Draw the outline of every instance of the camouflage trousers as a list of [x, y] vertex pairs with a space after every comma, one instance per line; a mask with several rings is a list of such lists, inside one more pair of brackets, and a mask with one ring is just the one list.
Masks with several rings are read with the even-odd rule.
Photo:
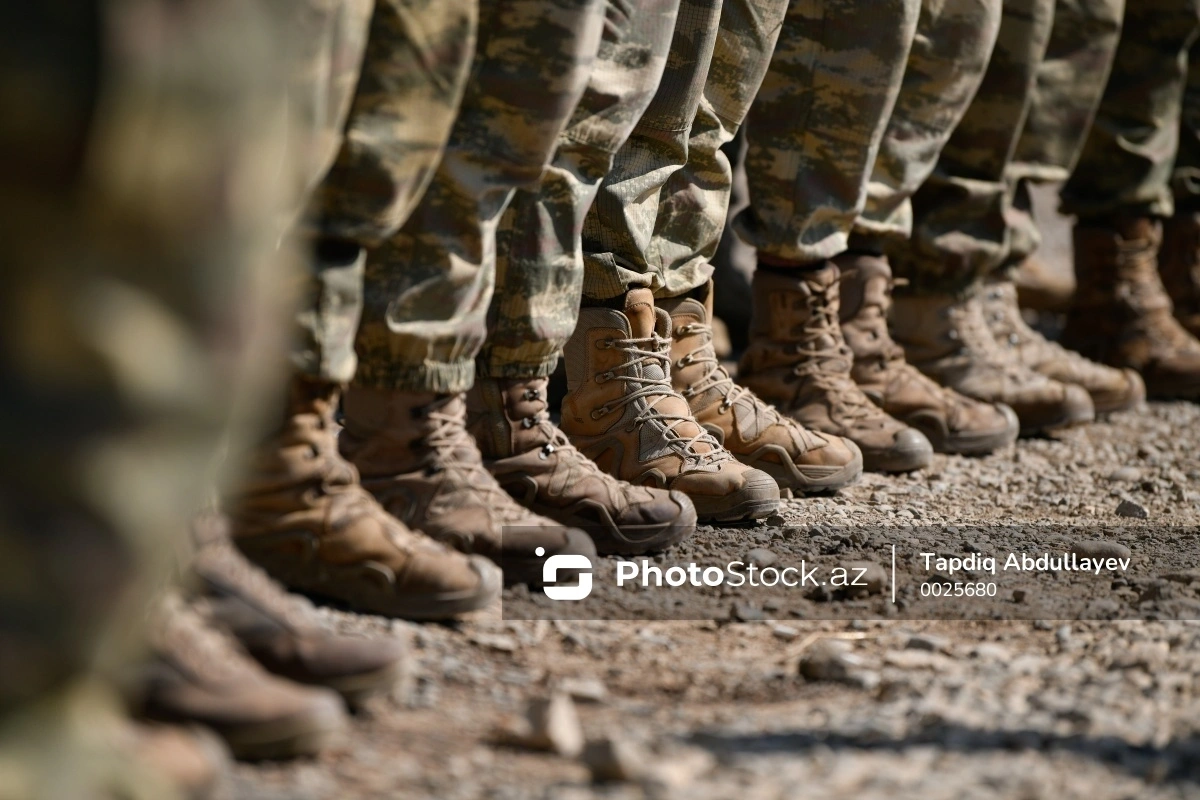
[[1084, 218], [1096, 218], [1119, 214], [1169, 216], [1173, 213], [1172, 172], [1179, 144], [1184, 92], [1188, 78], [1188, 52], [1196, 40], [1200, 16], [1200, 4], [1194, 0], [1141, 0], [1127, 3], [1123, 33], [1117, 49], [1111, 75], [1078, 164], [1061, 193], [1063, 211]]
[[416, 391], [458, 392], [469, 388], [474, 379], [475, 359], [486, 337], [487, 317], [495, 280], [497, 226], [517, 187], [535, 187], [562, 131], [584, 90], [599, 44], [605, 18], [603, 0], [486, 0], [480, 4], [479, 31], [472, 68], [444, 153], [420, 202], [399, 231], [369, 253], [366, 268], [364, 310], [355, 345], [360, 360], [355, 381], [367, 385]]
[[703, 284], [713, 272], [708, 262], [716, 250], [724, 225], [732, 182], [731, 165], [720, 147], [731, 140], [746, 116], [765, 75], [787, 11], [787, 0], [683, 0], [665, 71], [655, 97], [616, 156], [583, 228], [584, 296], [597, 300], [615, 297], [634, 287], [650, 287], [660, 296], [678, 296]]
[[186, 517], [201, 505], [221, 435], [250, 428], [281, 348], [286, 309], [276, 276], [276, 225], [285, 210], [275, 189], [297, 183], [281, 154], [284, 131], [286, 17], [261, 18], [262, 5], [212, 0], [62, 0], [0, 7], [0, 85], [6, 111], [0, 118], [0, 241], [4, 250], [6, 290], [0, 300], [3, 457], [0, 461], [0, 797], [170, 797], [162, 786], [127, 772], [107, 751], [105, 674], [129, 656], [150, 593], [164, 583], [185, 539]]
[[[310, 267], [298, 290], [304, 298], [297, 311], [291, 360], [294, 371], [316, 380], [343, 384], [354, 378], [357, 362], [353, 344], [363, 310], [364, 263], [359, 249], [376, 248], [395, 234], [412, 212], [433, 175], [450, 132], [465, 87], [475, 45], [477, 0], [308, 0], [319, 8], [311, 16], [308, 45], [293, 71], [295, 103], [314, 123], [304, 129], [318, 132], [310, 146], [321, 178], [310, 194], [296, 235]], [[313, 249], [348, 251], [344, 258], [314, 257]]]
[[1006, 218], [1011, 233], [1006, 265], [1016, 265], [1033, 253], [1040, 245], [1041, 237], [1032, 216], [1028, 182], [1063, 182], [1068, 178], [1078, 159], [1108, 80], [1120, 35], [1126, 0], [1057, 0], [1052, 31], [1045, 56], [1039, 67], [1029, 111], [1008, 176], [1012, 198]]
[[1012, 235], [1006, 218], [1012, 202], [1008, 171], [1026, 119], [1051, 32], [1055, 0], [1004, 0], [1000, 28], [991, 60], [976, 95], [941, 152], [934, 170], [912, 198], [913, 230], [910, 241], [887, 248], [896, 275], [908, 280], [912, 292], [965, 292], [1008, 259]]
[[584, 274], [581, 236], [584, 219], [616, 155], [653, 99], [666, 65], [680, 0], [609, 0], [603, 38], [584, 93], [557, 142], [554, 154], [536, 187], [517, 190], [500, 223], [497, 242], [496, 289], [488, 310], [488, 336], [476, 362], [479, 376], [537, 378], [553, 372], [564, 345], [576, 327]]

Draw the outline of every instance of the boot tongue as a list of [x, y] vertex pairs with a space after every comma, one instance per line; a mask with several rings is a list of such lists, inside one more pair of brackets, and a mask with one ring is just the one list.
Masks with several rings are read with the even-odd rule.
[[631, 338], [642, 339], [651, 337], [656, 330], [656, 315], [653, 294], [650, 289], [640, 288], [627, 291], [624, 313], [630, 322]]

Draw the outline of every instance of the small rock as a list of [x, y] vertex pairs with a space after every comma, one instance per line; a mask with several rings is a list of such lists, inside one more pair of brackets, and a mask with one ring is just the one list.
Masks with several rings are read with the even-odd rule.
[[1116, 542], [1101, 540], [1088, 540], [1074, 543], [1070, 551], [1081, 558], [1100, 559], [1114, 558], [1119, 559], [1126, 559], [1131, 557], [1131, 552], [1128, 547]]
[[772, 627], [772, 633], [775, 637], [784, 641], [791, 641], [797, 638], [800, 634], [799, 630], [793, 627], [781, 624], [778, 624]]
[[1141, 668], [1152, 674], [1159, 670], [1167, 658], [1170, 650], [1168, 643], [1164, 641], [1138, 643], [1121, 651], [1114, 658], [1112, 663], [1115, 668], [1122, 669], [1134, 669]]
[[589, 769], [594, 780], [599, 782], [610, 781], [639, 781], [649, 773], [647, 762], [643, 755], [644, 747], [624, 738], [608, 736], [597, 740], [589, 741], [582, 753], [582, 759]]
[[694, 747], [674, 747], [659, 753], [644, 780], [649, 784], [669, 790], [679, 790], [691, 784], [699, 777], [712, 770], [715, 764], [715, 758], [708, 751]]
[[1133, 482], [1141, 479], [1141, 471], [1135, 467], [1129, 466], [1125, 466], [1114, 471], [1107, 476], [1107, 480], [1115, 482]]
[[850, 652], [848, 645], [839, 640], [824, 640], [814, 644], [803, 656], [799, 665], [800, 674], [807, 679], [815, 681], [828, 681], [860, 685], [860, 673], [865, 672], [865, 664], [862, 659]]
[[1140, 519], [1149, 519], [1149, 511], [1142, 505], [1130, 500], [1122, 500], [1115, 511], [1118, 516]]
[[906, 648], [912, 650], [919, 650], [933, 652], [947, 652], [950, 647], [950, 641], [946, 638], [930, 634], [915, 634], [910, 636], [906, 644]]
[[1200, 582], [1200, 569], [1193, 569], [1180, 571], [1163, 573], [1157, 577], [1168, 581], [1178, 583], [1189, 583]]
[[882, 566], [876, 563], [867, 561], [852, 561], [840, 565], [847, 571], [847, 580], [857, 584], [845, 587], [847, 594], [851, 596], [872, 595], [882, 594], [888, 582], [888, 573]]
[[596, 678], [579, 677], [562, 680], [559, 689], [577, 702], [588, 703], [602, 703], [606, 701], [608, 696], [607, 689], [603, 682]]
[[739, 602], [732, 605], [730, 612], [730, 619], [743, 622], [761, 621], [766, 618], [764, 612], [758, 608], [748, 603]]
[[1013, 589], [1012, 596], [1014, 603], [1024, 603], [1028, 596], [1028, 590], [1021, 588]]
[[776, 513], [769, 516], [766, 520], [766, 525], [773, 527], [777, 527], [785, 525], [787, 521], [784, 517]]
[[756, 548], [751, 550], [745, 555], [744, 559], [747, 563], [755, 565], [761, 568], [769, 566], [775, 563], [778, 559], [776, 555], [770, 550], [763, 548]]
[[476, 645], [501, 652], [515, 652], [518, 648], [518, 644], [515, 638], [511, 636], [503, 634], [475, 633], [470, 636], [469, 640]]
[[1060, 648], [1066, 648], [1070, 642], [1072, 630], [1070, 625], [1062, 625], [1055, 631], [1056, 640]]
[[526, 714], [527, 727], [517, 735], [518, 743], [533, 749], [547, 751], [570, 757], [577, 757], [584, 750], [584, 734], [573, 702], [567, 694], [558, 691], [547, 698], [541, 698], [531, 701]]

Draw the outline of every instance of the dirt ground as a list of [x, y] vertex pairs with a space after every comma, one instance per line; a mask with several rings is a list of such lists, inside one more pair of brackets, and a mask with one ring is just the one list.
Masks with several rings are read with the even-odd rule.
[[[702, 530], [659, 563], [744, 561], [757, 564], [874, 562], [887, 579], [859, 597], [819, 590], [742, 596], [698, 591], [673, 608], [682, 621], [512, 619], [545, 612], [547, 599], [525, 589], [507, 591], [503, 605], [454, 626], [414, 625], [326, 610], [331, 625], [368, 635], [405, 635], [411, 640], [413, 675], [390, 697], [376, 698], [357, 714], [346, 740], [316, 761], [238, 766], [232, 796], [284, 800], [375, 798], [918, 798], [1123, 799], [1200, 797], [1200, 595], [1200, 404], [1155, 403], [1142, 410], [1018, 445], [982, 460], [937, 456], [929, 469], [901, 477], [870, 475], [838, 496], [788, 501], [780, 515], [755, 526]], [[962, 598], [922, 607], [921, 585], [962, 579], [923, 569], [920, 552], [961, 557], [1039, 551], [1121, 554], [1128, 548], [1130, 569], [1090, 576], [1061, 569], [967, 577], [998, 584], [996, 598]], [[549, 705], [547, 733], [540, 740], [523, 727], [530, 708]], [[622, 596], [607, 585], [597, 593], [610, 613]], [[891, 603], [891, 546], [897, 545], [896, 604]], [[612, 578], [612, 562], [597, 567], [597, 584]], [[587, 750], [576, 756], [581, 730]]]

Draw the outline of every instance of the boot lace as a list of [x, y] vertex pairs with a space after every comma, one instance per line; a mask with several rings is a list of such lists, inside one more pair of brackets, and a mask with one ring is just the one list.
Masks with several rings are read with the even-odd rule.
[[[847, 367], [852, 363], [853, 355], [841, 332], [837, 300], [838, 284], [834, 283], [805, 298], [806, 321], [796, 333], [797, 340], [793, 351], [802, 358], [793, 370], [794, 374], [808, 379], [831, 399], [834, 416], [847, 423], [853, 423], [879, 417], [879, 410], [864, 393], [860, 391], [849, 376]], [[837, 342], [831, 349], [825, 341]]]
[[1144, 326], [1145, 333], [1170, 349], [1185, 352], [1200, 350], [1200, 345], [1173, 316], [1171, 302], [1159, 275], [1156, 252], [1153, 247], [1147, 248], [1143, 242], [1122, 242], [1117, 258], [1123, 262], [1119, 268], [1119, 274], [1128, 275], [1128, 280], [1118, 281], [1117, 292], [1124, 303], [1138, 314]]
[[688, 386], [682, 393], [682, 397], [689, 398], [700, 395], [712, 389], [717, 389], [722, 397], [721, 410], [725, 411], [732, 407], [740, 398], [752, 396], [749, 390], [736, 384], [726, 369], [722, 366], [713, 346], [713, 329], [711, 324], [697, 322], [681, 326], [677, 331], [677, 335], [685, 336], [699, 333], [703, 338], [703, 344], [699, 347], [679, 360], [676, 366], [683, 367], [696, 364], [707, 368], [698, 381]]
[[[648, 338], [608, 339], [603, 346], [620, 350], [626, 358], [620, 367], [597, 375], [596, 380], [601, 383], [611, 380], [619, 380], [625, 384], [625, 390], [619, 398], [592, 411], [594, 419], [619, 411], [640, 398], [646, 405], [634, 419], [633, 425], [637, 427], [655, 420], [663, 424], [664, 435], [689, 461], [701, 466], [720, 463], [729, 460], [730, 456], [707, 430], [697, 424], [691, 416], [666, 413], [657, 410], [658, 404], [669, 397], [676, 397], [686, 406], [686, 399], [673, 388], [669, 376], [671, 339], [653, 334]], [[686, 423], [696, 424], [700, 431], [690, 438], [676, 431], [677, 427]], [[656, 378], [647, 375], [647, 368], [656, 370], [664, 377]], [[706, 452], [697, 451], [694, 447], [701, 442], [711, 448]]]

